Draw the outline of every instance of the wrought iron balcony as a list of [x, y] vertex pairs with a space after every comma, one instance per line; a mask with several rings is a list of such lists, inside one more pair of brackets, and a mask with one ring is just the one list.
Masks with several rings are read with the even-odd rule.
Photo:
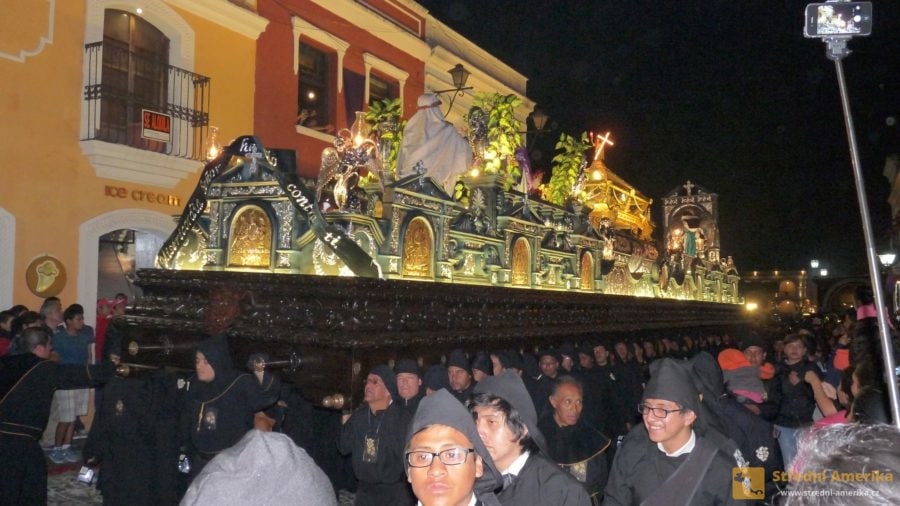
[[[85, 45], [86, 79], [85, 77], [82, 140], [99, 140], [187, 159], [204, 160], [204, 145], [209, 123], [210, 78], [170, 65], [155, 54], [129, 49], [128, 45], [115, 41], [106, 40]], [[144, 110], [169, 116], [167, 141], [160, 137], [146, 136], [142, 114]]]

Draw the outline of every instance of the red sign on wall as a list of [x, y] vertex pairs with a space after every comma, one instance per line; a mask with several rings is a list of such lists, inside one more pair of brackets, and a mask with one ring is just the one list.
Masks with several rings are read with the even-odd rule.
[[171, 116], [142, 108], [142, 131], [141, 136], [144, 138], [164, 142], [170, 142], [171, 134]]

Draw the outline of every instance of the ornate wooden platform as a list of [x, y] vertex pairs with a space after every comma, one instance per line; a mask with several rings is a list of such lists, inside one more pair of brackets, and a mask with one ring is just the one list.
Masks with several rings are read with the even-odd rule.
[[635, 339], [652, 334], [661, 337], [687, 333], [729, 331], [746, 324], [742, 305], [473, 285], [348, 277], [312, 276], [241, 272], [142, 270], [137, 274], [145, 295], [114, 326], [122, 332], [124, 345], [135, 353], [125, 355], [128, 363], [193, 368], [192, 347], [201, 338], [221, 333], [228, 335], [235, 359], [243, 361], [254, 352], [267, 352], [286, 380], [296, 382], [310, 399], [320, 403], [327, 395], [342, 394], [352, 405], [368, 370], [375, 365], [406, 357], [415, 358], [424, 366], [440, 361], [452, 348], [461, 347], [471, 351], [511, 348], [525, 350], [587, 339], [625, 335]]

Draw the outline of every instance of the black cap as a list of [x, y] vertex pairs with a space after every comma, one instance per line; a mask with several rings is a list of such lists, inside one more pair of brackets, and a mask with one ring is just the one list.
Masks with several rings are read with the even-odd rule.
[[767, 346], [763, 339], [759, 335], [752, 333], [742, 338], [740, 348], [743, 351], [750, 347], [754, 346], [759, 347], [764, 350], [766, 350]]
[[405, 373], [409, 373], [417, 375], [421, 378], [422, 374], [417, 362], [411, 359], [407, 358], [403, 358], [398, 360], [395, 365], [394, 370], [395, 374]]
[[571, 344], [565, 343], [559, 347], [558, 352], [559, 356], [567, 356], [573, 360], [577, 362], [578, 358], [578, 353], [575, 347]]
[[676, 403], [682, 407], [693, 411], [699, 415], [699, 393], [696, 387], [690, 370], [691, 364], [669, 358], [663, 358], [650, 363], [650, 379], [646, 386], [642, 400], [655, 399], [670, 401]]
[[444, 365], [436, 364], [429, 367], [424, 374], [422, 387], [433, 391], [450, 388], [447, 368]]
[[483, 352], [477, 352], [471, 361], [471, 369], [481, 371], [489, 375], [493, 375], [493, 365], [491, 361], [490, 357], [487, 353]]
[[538, 362], [544, 357], [549, 356], [555, 358], [557, 362], [561, 362], [561, 358], [560, 354], [556, 350], [552, 348], [548, 348], [540, 351], [537, 355]]
[[468, 359], [464, 351], [460, 349], [453, 349], [449, 355], [447, 361], [447, 367], [457, 367], [466, 370], [471, 376], [471, 367]]
[[396, 376], [393, 370], [388, 366], [384, 364], [373, 367], [370, 373], [380, 377], [394, 400], [399, 399], [399, 395], [396, 382]]
[[504, 369], [514, 369], [523, 370], [524, 366], [521, 355], [516, 350], [505, 350], [496, 353]]

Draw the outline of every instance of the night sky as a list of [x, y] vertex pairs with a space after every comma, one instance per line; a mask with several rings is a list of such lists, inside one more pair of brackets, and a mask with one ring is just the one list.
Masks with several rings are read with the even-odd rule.
[[[578, 136], [583, 130], [611, 131], [615, 146], [606, 152], [607, 166], [660, 205], [662, 197], [688, 179], [719, 195], [722, 255], [733, 255], [739, 271], [808, 268], [810, 258], [818, 258], [833, 276], [866, 272], [864, 241], [834, 63], [825, 57], [825, 43], [803, 37], [804, 2], [768, 0], [603, 1], [599, 0], [419, 0], [433, 15], [529, 78], [528, 96], [548, 113], [556, 130], [537, 142], [544, 154], [534, 167], [547, 169], [560, 131]], [[890, 222], [889, 183], [882, 175], [886, 154], [900, 152], [900, 1], [874, 1], [874, 34], [849, 42], [853, 53], [844, 62], [875, 236], [886, 244]]]

